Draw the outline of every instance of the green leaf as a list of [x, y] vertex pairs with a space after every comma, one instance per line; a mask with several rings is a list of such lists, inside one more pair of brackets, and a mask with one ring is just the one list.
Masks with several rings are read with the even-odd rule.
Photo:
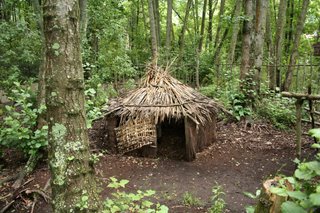
[[320, 193], [314, 193], [310, 195], [310, 201], [311, 201], [313, 205], [318, 206], [320, 206]]
[[313, 171], [307, 170], [305, 170], [297, 169], [294, 174], [296, 178], [297, 177], [299, 179], [305, 180], [309, 180], [314, 176], [312, 175]]
[[52, 46], [52, 49], [57, 50], [61, 47], [60, 46], [58, 43], [54, 43]]
[[307, 198], [307, 195], [304, 193], [300, 191], [287, 191], [287, 194], [291, 197], [299, 200], [303, 200]]
[[314, 144], [312, 144], [311, 148], [320, 149], [320, 144], [316, 143]]
[[124, 188], [127, 183], [129, 183], [129, 181], [127, 180], [120, 180], [119, 185]]
[[244, 195], [250, 198], [255, 199], [256, 197], [257, 196], [249, 192], [243, 192]]
[[295, 203], [291, 201], [286, 201], [288, 202], [284, 202], [281, 206], [281, 212], [284, 213], [307, 213], [307, 211], [306, 211], [301, 207]]
[[246, 208], [245, 206], [246, 212], [247, 213], [254, 213], [255, 209], [255, 207], [253, 206], [247, 206]]
[[280, 196], [287, 196], [288, 194], [287, 195], [287, 190], [283, 188], [271, 187], [270, 190], [271, 193], [276, 194]]
[[142, 202], [142, 205], [145, 207], [149, 208], [154, 204], [151, 202], [146, 200]]

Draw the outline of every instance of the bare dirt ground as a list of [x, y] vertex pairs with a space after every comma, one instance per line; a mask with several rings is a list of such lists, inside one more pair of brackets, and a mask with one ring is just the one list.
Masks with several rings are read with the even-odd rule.
[[[255, 204], [254, 200], [245, 196], [243, 192], [254, 192], [261, 187], [262, 181], [277, 174], [284, 174], [291, 175], [295, 167], [293, 162], [294, 156], [294, 146], [295, 136], [293, 131], [280, 131], [265, 123], [256, 123], [250, 128], [245, 129], [242, 124], [227, 123], [219, 122], [217, 131], [218, 135], [217, 140], [213, 145], [197, 155], [197, 160], [189, 162], [161, 157], [155, 159], [150, 159], [128, 156], [106, 155], [101, 158], [97, 166], [97, 175], [101, 181], [103, 190], [102, 195], [105, 199], [110, 194], [110, 190], [106, 187], [109, 182], [109, 177], [115, 177], [119, 179], [126, 179], [130, 181], [126, 188], [127, 191], [131, 191], [151, 189], [156, 190], [156, 199], [169, 207], [171, 212], [206, 212], [210, 205], [210, 199], [212, 187], [217, 184], [221, 185], [225, 193], [224, 198], [227, 204], [225, 212], [245, 212], [245, 206]], [[45, 162], [40, 164], [34, 173], [28, 178], [29, 182], [18, 191], [14, 191], [11, 187], [11, 181], [0, 188], [0, 211], [14, 196], [15, 201], [7, 212], [30, 212], [33, 204], [33, 197], [25, 193], [18, 193], [25, 189], [42, 189], [49, 178], [49, 172]], [[11, 153], [7, 158], [0, 174], [0, 178], [13, 174], [21, 168], [21, 164]], [[185, 192], [190, 192], [202, 201], [199, 207], [187, 207], [183, 205], [183, 196]], [[34, 213], [51, 212], [50, 206], [40, 195], [34, 208]], [[303, 158], [309, 158], [313, 156], [313, 151], [309, 148], [312, 141], [308, 136], [303, 135]], [[92, 143], [99, 143], [101, 134], [98, 134], [99, 122], [91, 132]]]

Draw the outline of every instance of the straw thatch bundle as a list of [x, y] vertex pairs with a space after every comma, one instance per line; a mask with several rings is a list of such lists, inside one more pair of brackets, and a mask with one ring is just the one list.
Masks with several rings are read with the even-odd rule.
[[173, 119], [178, 120], [182, 118], [189, 118], [197, 124], [203, 124], [207, 121], [211, 121], [212, 115], [216, 114], [217, 105], [214, 101], [206, 97], [190, 87], [185, 85], [170, 75], [167, 70], [154, 66], [149, 66], [147, 69], [147, 73], [142, 82], [139, 88], [131, 92], [124, 98], [120, 98], [113, 104], [109, 106], [108, 114], [113, 113], [120, 117], [120, 123], [124, 123], [130, 120], [138, 120], [151, 119], [152, 122], [156, 124], [162, 122], [166, 119]]

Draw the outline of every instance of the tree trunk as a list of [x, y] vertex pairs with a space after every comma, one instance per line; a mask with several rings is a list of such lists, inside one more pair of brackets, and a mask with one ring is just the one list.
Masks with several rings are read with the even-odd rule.
[[84, 39], [86, 37], [87, 25], [87, 0], [79, 0], [80, 12], [80, 29], [81, 35]]
[[225, 0], [221, 0], [220, 3], [219, 17], [219, 21], [215, 37], [214, 48], [218, 45], [220, 38], [220, 33], [222, 25], [222, 17], [224, 14], [225, 4]]
[[[274, 63], [275, 67], [275, 71], [277, 74], [278, 78], [280, 78], [281, 71], [281, 67], [280, 67], [282, 59], [283, 39], [284, 32], [285, 28], [286, 18], [287, 4], [287, 0], [281, 0], [280, 3], [279, 7], [278, 16], [276, 24], [275, 46], [275, 55], [274, 59], [275, 61]], [[273, 81], [275, 80], [273, 79], [272, 79]]]
[[243, 27], [242, 49], [242, 57], [240, 71], [240, 80], [244, 80], [246, 76], [249, 72], [250, 66], [251, 38], [252, 24], [252, 18], [253, 14], [252, 9], [252, 0], [244, 0], [244, 8], [245, 16], [248, 18], [244, 20]]
[[200, 86], [199, 77], [199, 73], [200, 57], [202, 50], [204, 34], [205, 25], [206, 11], [207, 4], [207, 0], [204, 0], [203, 7], [202, 16], [200, 32], [200, 36], [198, 46], [197, 52], [196, 67], [196, 87], [199, 88]]
[[272, 11], [271, 6], [268, 10], [268, 12], [266, 22], [266, 44], [268, 52], [268, 58], [269, 58], [268, 62], [269, 84], [269, 89], [271, 90], [275, 90], [276, 86], [276, 79], [274, 63], [274, 49], [271, 26], [271, 21]]
[[179, 43], [179, 58], [181, 59], [182, 56], [184, 51], [185, 37], [185, 33], [187, 28], [188, 18], [189, 20], [189, 15], [192, 3], [192, 0], [188, 0], [186, 8], [185, 16], [183, 22], [183, 24], [179, 38], [178, 45]]
[[166, 32], [166, 50], [167, 58], [169, 58], [171, 47], [172, 24], [172, 8], [173, 0], [167, 0], [167, 15]]
[[213, 15], [215, 11], [218, 1], [219, 0], [215, 0], [215, 4], [213, 8], [213, 0], [209, 0], [209, 15], [208, 20], [209, 18], [208, 23], [208, 34], [207, 45], [205, 46], [209, 46], [210, 49], [212, 46], [213, 37], [212, 33]]
[[229, 50], [228, 59], [227, 63], [233, 64], [234, 60], [235, 49], [237, 42], [239, 30], [239, 17], [241, 12], [242, 0], [240, 0], [235, 2], [235, 9], [233, 21], [232, 29], [232, 33]]
[[161, 31], [160, 20], [159, 2], [159, 1], [160, 0], [153, 0], [153, 5], [154, 17], [155, 23], [156, 35], [158, 48], [160, 48], [161, 41], [160, 36]]
[[81, 210], [87, 212], [95, 212], [99, 211], [100, 205], [93, 168], [90, 162], [89, 142], [86, 125], [86, 118], [84, 106], [85, 99], [84, 94], [84, 81], [80, 45], [80, 14], [78, 1], [74, 0], [46, 0], [43, 7], [45, 40], [45, 51], [46, 59], [45, 63], [47, 88], [46, 97], [46, 103], [48, 112], [49, 132], [48, 136], [49, 144], [49, 162], [52, 180], [51, 185], [52, 189], [53, 211], [57, 213], [64, 212], [80, 212]]
[[267, 8], [269, 8], [269, 1], [261, 0], [257, 0], [256, 3], [256, 20], [255, 31], [256, 33], [254, 41], [254, 58], [255, 82], [257, 94], [259, 94], [260, 91], [261, 73], [263, 58], [263, 54], [264, 40], [265, 36], [266, 22]]
[[151, 42], [152, 56], [152, 63], [155, 65], [157, 63], [158, 51], [157, 39], [156, 30], [155, 21], [153, 5], [153, 0], [148, 0], [148, 7], [150, 23]]
[[301, 35], [303, 30], [307, 12], [309, 3], [310, 3], [310, 0], [303, 0], [303, 3], [300, 15], [299, 16], [295, 33], [293, 46], [292, 49], [289, 61], [288, 70], [287, 70], [285, 79], [283, 85], [283, 89], [284, 91], [288, 91], [292, 81], [294, 66], [296, 63], [296, 62], [298, 55], [298, 49], [300, 42]]
[[[274, 194], [273, 195], [270, 191], [271, 187], [280, 185], [279, 180], [280, 182], [280, 177], [276, 177], [273, 179], [269, 179], [264, 182], [262, 188], [261, 193], [258, 199], [258, 203], [255, 209], [254, 213], [281, 213], [281, 204], [286, 201], [287, 198]], [[292, 190], [292, 185], [286, 182], [285, 184], [288, 188]]]

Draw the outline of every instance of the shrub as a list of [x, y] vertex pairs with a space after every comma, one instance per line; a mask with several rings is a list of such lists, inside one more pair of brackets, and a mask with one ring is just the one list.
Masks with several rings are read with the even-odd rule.
[[41, 106], [39, 109], [35, 108], [34, 95], [28, 86], [24, 87], [19, 83], [15, 81], [14, 87], [11, 91], [9, 98], [13, 103], [13, 105], [7, 105], [5, 106], [3, 122], [0, 125], [0, 145], [4, 147], [11, 148], [17, 148], [21, 150], [28, 155], [31, 155], [36, 153], [38, 149], [44, 148], [48, 144], [47, 137], [47, 131], [48, 127], [44, 125], [41, 129], [35, 130], [34, 129], [36, 125], [36, 120], [39, 114], [40, 114], [45, 110], [45, 106]]

